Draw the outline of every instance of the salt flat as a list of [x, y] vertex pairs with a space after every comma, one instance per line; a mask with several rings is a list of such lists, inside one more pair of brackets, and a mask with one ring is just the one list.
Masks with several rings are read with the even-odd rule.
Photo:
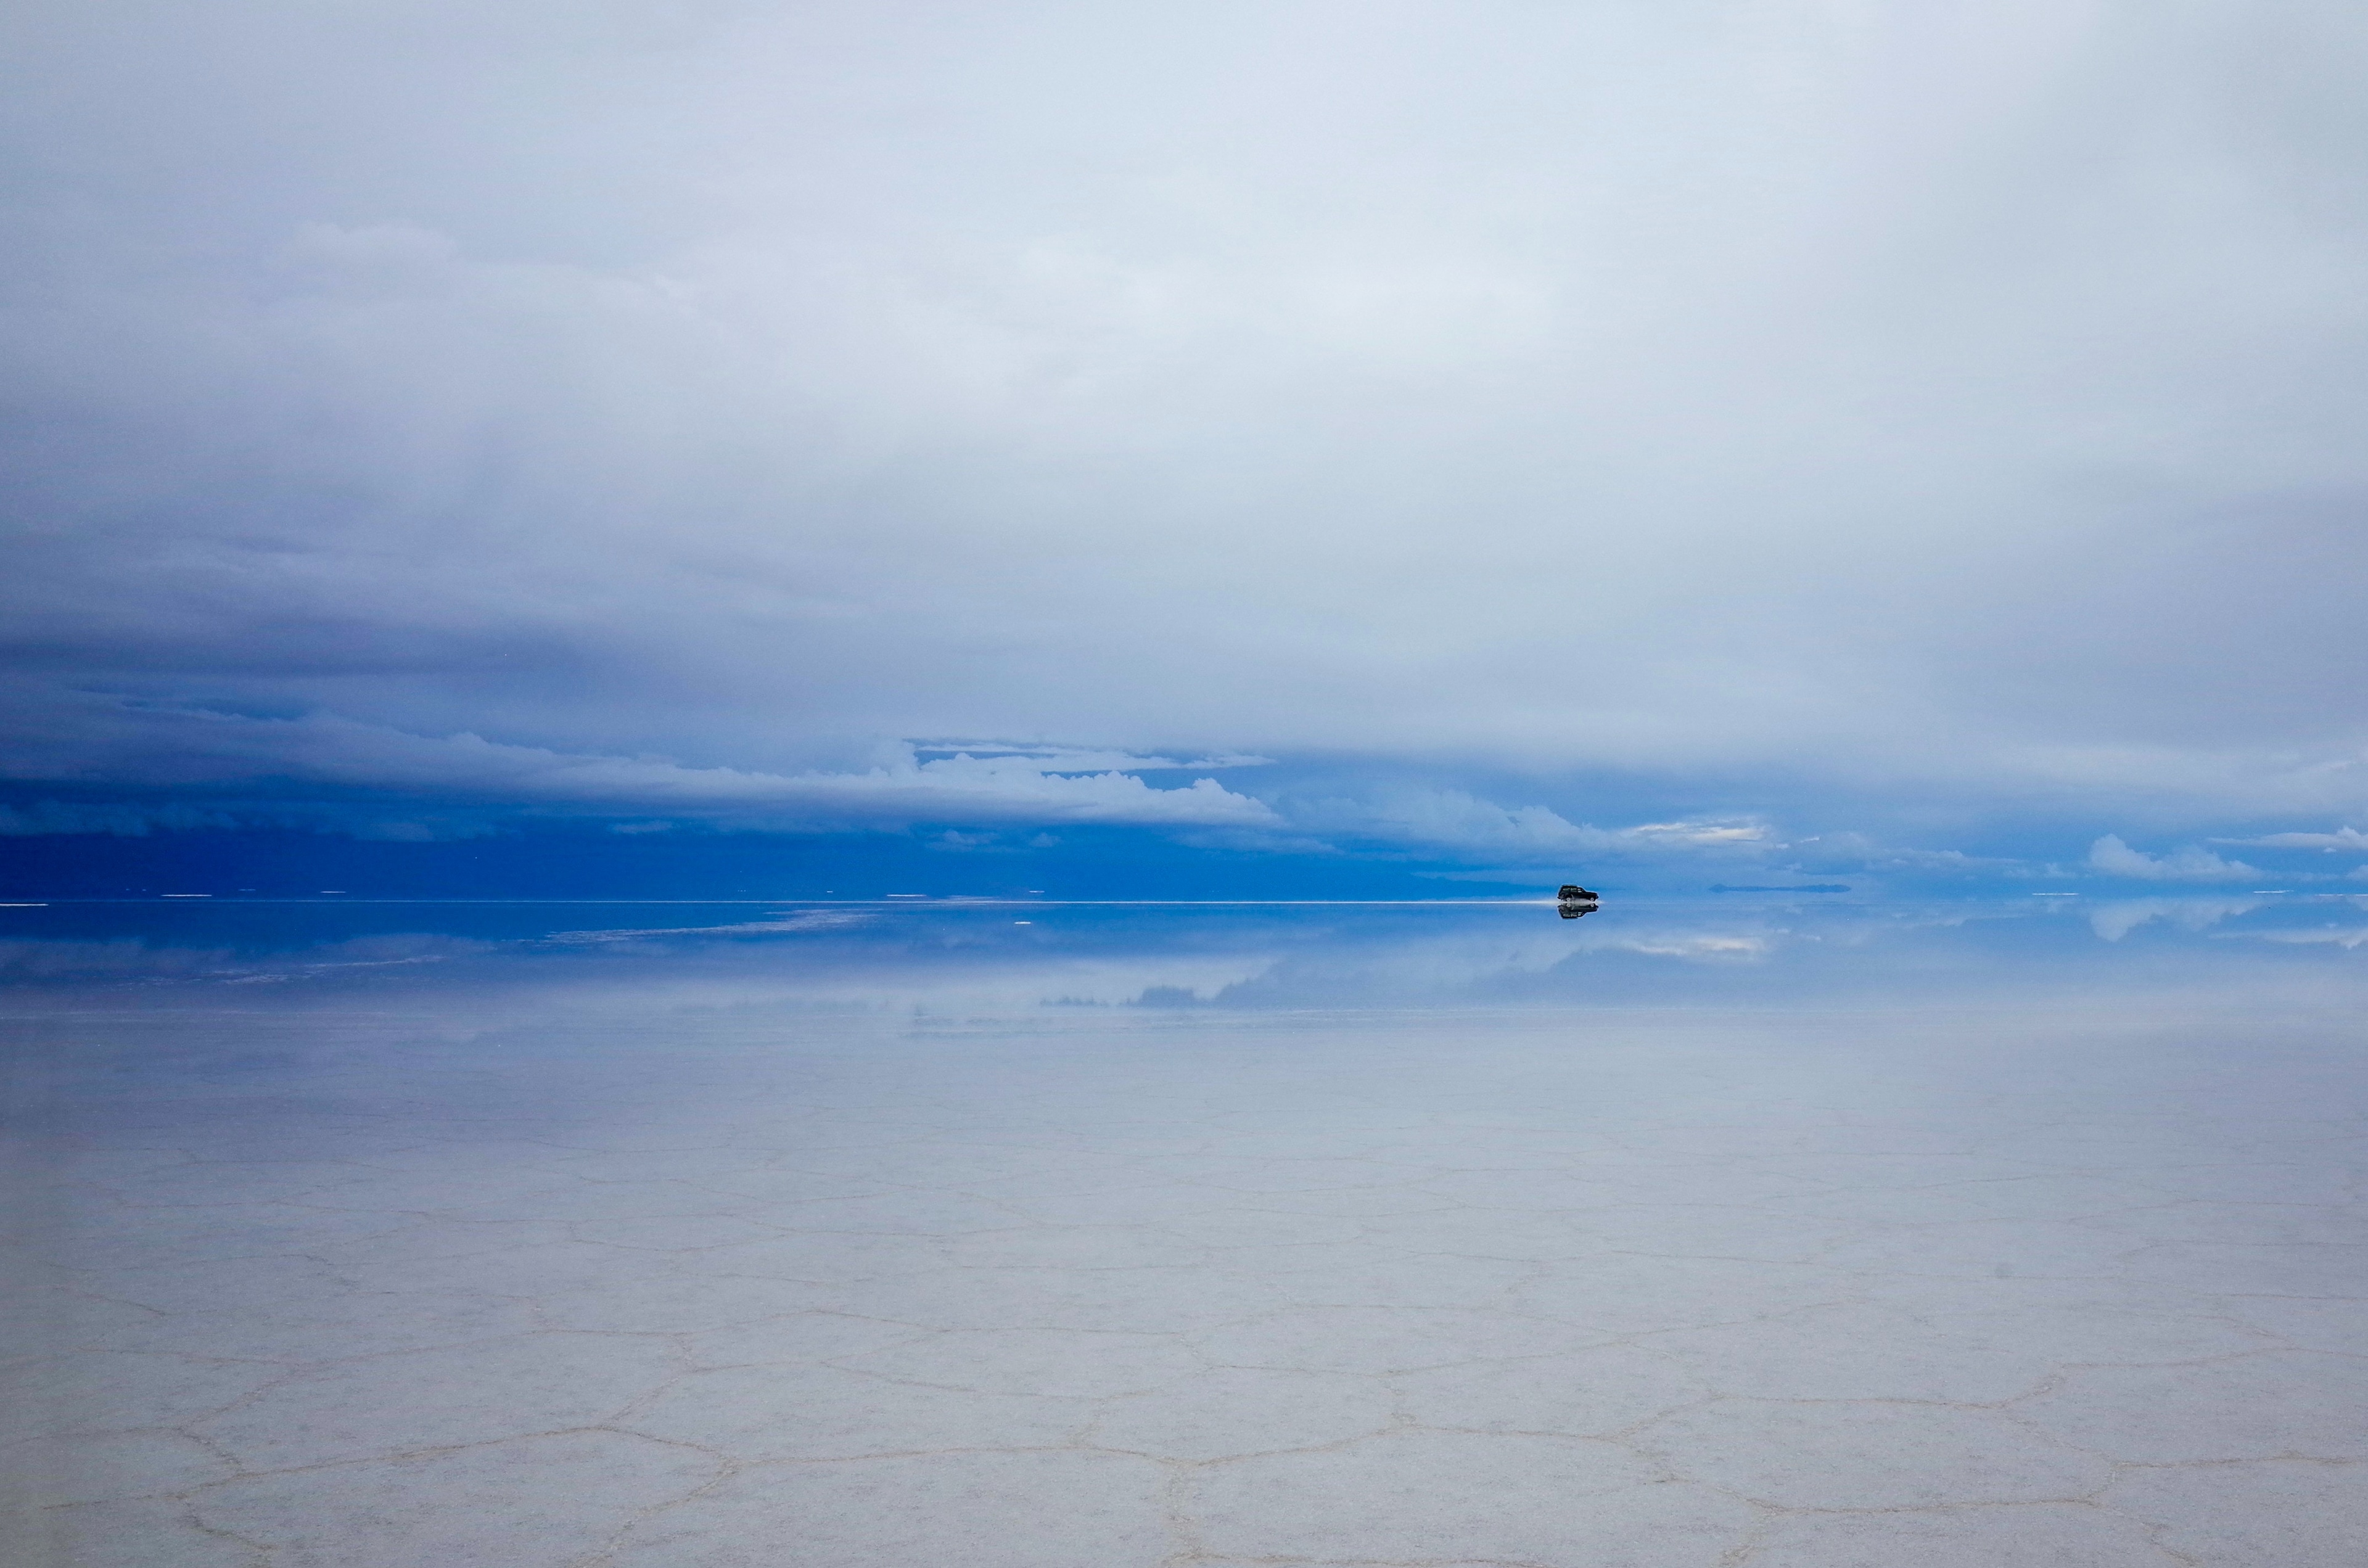
[[720, 937], [333, 950], [142, 963], [23, 989], [13, 1010], [6, 1448], [12, 1563], [80, 1565], [1147, 1568], [1156, 1564], [1388, 1563], [1777, 1568], [2326, 1568], [2368, 1540], [2368, 1084], [2349, 950], [2164, 934], [2151, 960], [2059, 920], [2032, 951], [2095, 946], [2111, 971], [1994, 951], [1937, 964], [1952, 935], [1806, 935], [1799, 919], [1554, 924], [1550, 911], [1399, 915], [1386, 936], [1148, 924], [1114, 941], [980, 912]]

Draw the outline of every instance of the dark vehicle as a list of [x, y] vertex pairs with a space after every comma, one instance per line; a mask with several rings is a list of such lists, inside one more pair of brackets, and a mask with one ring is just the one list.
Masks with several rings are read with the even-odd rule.
[[1559, 890], [1557, 896], [1558, 902], [1580, 902], [1590, 903], [1599, 902], [1599, 894], [1576, 884], [1565, 884]]

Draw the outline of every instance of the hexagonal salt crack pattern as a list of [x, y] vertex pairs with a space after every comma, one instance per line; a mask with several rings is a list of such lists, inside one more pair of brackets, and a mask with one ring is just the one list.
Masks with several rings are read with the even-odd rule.
[[1272, 1455], [1212, 1465], [1190, 1473], [1184, 1509], [1203, 1551], [1217, 1558], [1317, 1562], [1506, 1562], [1548, 1568], [1711, 1568], [1747, 1539], [1757, 1515], [1748, 1506], [1700, 1485], [1688, 1483], [1614, 1443], [1545, 1436], [1406, 1432], [1377, 1437], [1323, 1450]]
[[632, 1290], [579, 1289], [541, 1297], [534, 1309], [540, 1326], [589, 1332], [682, 1334], [727, 1329], [835, 1304], [837, 1293], [824, 1287], [794, 1281], [688, 1275], [637, 1284]]
[[1207, 1269], [1146, 1268], [1082, 1269], [1067, 1272], [976, 1267], [941, 1268], [848, 1284], [837, 1292], [838, 1310], [943, 1329], [1056, 1329], [1071, 1331], [1159, 1334], [1202, 1328], [1285, 1305], [1285, 1298], [1269, 1279]]
[[2079, 1369], [2066, 1374], [2060, 1385], [2015, 1406], [2022, 1418], [2064, 1440], [2126, 1462], [2158, 1464], [2288, 1457], [2368, 1460], [2368, 1360], [2309, 1352], [2275, 1352], [2187, 1365]]
[[2343, 1204], [2235, 1203], [2180, 1200], [2089, 1216], [2080, 1222], [2089, 1228], [2140, 1236], [2152, 1243], [2232, 1243], [2250, 1246], [2268, 1244], [2368, 1244], [2368, 1220]]
[[2137, 1363], [2192, 1360], [2275, 1346], [2271, 1337], [2214, 1316], [2122, 1312], [2100, 1306], [1933, 1312], [1861, 1303], [1813, 1307], [1769, 1319], [1652, 1335], [1651, 1346], [1679, 1359], [1724, 1392], [1744, 1397], [1811, 1400], [1863, 1399], [1993, 1404], [2035, 1390], [2059, 1368], [2078, 1363]]
[[1822, 1266], [1759, 1260], [1666, 1256], [1622, 1253], [1544, 1267], [1509, 1293], [1509, 1309], [1574, 1323], [1601, 1335], [1624, 1335], [1758, 1320], [1771, 1314], [1849, 1299], [1863, 1289], [1861, 1280]]
[[24, 1238], [28, 1256], [76, 1268], [131, 1269], [170, 1267], [178, 1264], [233, 1261], [245, 1257], [292, 1252], [303, 1246], [372, 1245], [381, 1238], [419, 1226], [416, 1216], [355, 1213], [279, 1204], [228, 1203], [182, 1207], [147, 1206], [84, 1215], [80, 1222]]
[[155, 1429], [79, 1437], [47, 1437], [24, 1440], [0, 1449], [0, 1511], [174, 1494], [232, 1474], [233, 1467], [213, 1449], [178, 1432]]
[[[0, 1344], [24, 1350], [69, 1345], [111, 1346], [115, 1335], [135, 1334], [162, 1321], [158, 1311], [129, 1301], [93, 1298], [63, 1283], [73, 1275], [10, 1258], [0, 1269]], [[128, 1342], [119, 1347], [138, 1350], [150, 1346]]]
[[[734, 1215], [702, 1213], [643, 1217], [605, 1217], [575, 1220], [568, 1227], [575, 1240], [623, 1250], [678, 1254], [736, 1244], [780, 1237], [784, 1228]], [[730, 1200], [712, 1198], [707, 1200], [713, 1205]]]
[[976, 1453], [971, 1451], [822, 1464], [761, 1466], [741, 1471], [681, 1505], [655, 1512], [625, 1532], [602, 1568], [744, 1568], [776, 1563], [808, 1568], [1159, 1568], [1177, 1549], [1162, 1501], [1167, 1480], [1159, 1465], [1123, 1455], [1064, 1452]]
[[1827, 1218], [1806, 1219], [1743, 1207], [1702, 1205], [1670, 1205], [1632, 1202], [1591, 1212], [1580, 1218], [1584, 1231], [1602, 1247], [1663, 1256], [1685, 1256], [1807, 1262], [1859, 1228], [1846, 1221]]
[[267, 1546], [275, 1568], [379, 1568], [393, 1563], [454, 1568], [562, 1568], [580, 1562], [647, 1510], [688, 1495], [721, 1474], [723, 1463], [712, 1455], [620, 1433], [579, 1432], [479, 1446], [405, 1459], [256, 1477], [213, 1487], [196, 1498], [195, 1516], [205, 1527]]
[[831, 1460], [960, 1448], [1020, 1448], [1057, 1446], [1076, 1441], [1093, 1416], [1095, 1405], [1087, 1400], [1050, 1398], [905, 1382], [838, 1367], [792, 1364], [703, 1370], [682, 1376], [617, 1418], [616, 1424], [630, 1430], [713, 1449], [738, 1460]]
[[268, 1553], [254, 1544], [207, 1532], [192, 1519], [187, 1504], [162, 1498], [110, 1501], [39, 1509], [0, 1517], [0, 1541], [12, 1555], [0, 1560], [27, 1568], [268, 1568]]
[[2154, 1544], [2145, 1525], [2089, 1505], [2044, 1504], [2020, 1506], [1790, 1517], [1777, 1519], [1743, 1562], [1743, 1568], [2175, 1568], [2179, 1561]]
[[1505, 1262], [1565, 1260], [1610, 1250], [1611, 1244], [1579, 1228], [1569, 1216], [1512, 1209], [1499, 1210], [1459, 1206], [1417, 1213], [1377, 1218], [1364, 1223], [1364, 1234], [1372, 1241], [1436, 1257]]
[[1393, 1423], [1392, 1401], [1387, 1391], [1369, 1378], [1271, 1369], [1224, 1368], [1203, 1372], [1152, 1393], [1111, 1399], [1101, 1405], [1085, 1438], [1090, 1445], [1180, 1460], [1205, 1460], [1330, 1444], [1382, 1430]]
[[1724, 1400], [1676, 1413], [1639, 1429], [1632, 1440], [1686, 1473], [1771, 1506], [1787, 1508], [1869, 1509], [2079, 1499], [2104, 1484], [2112, 1470], [2104, 1460], [2048, 1440], [1998, 1412], [1925, 1403]]
[[1176, 1337], [1133, 1334], [1015, 1329], [990, 1331], [948, 1331], [840, 1358], [839, 1365], [890, 1380], [955, 1390], [1004, 1394], [1087, 1398], [1148, 1392], [1193, 1375], [1203, 1366]]
[[118, 1432], [187, 1423], [231, 1406], [288, 1373], [284, 1368], [256, 1362], [203, 1360], [176, 1355], [104, 1352], [84, 1353], [17, 1364], [0, 1374], [0, 1445], [55, 1436]]
[[2245, 1462], [2126, 1471], [2099, 1499], [2103, 1506], [2156, 1528], [2159, 1543], [2196, 1568], [2323, 1568], [2362, 1561], [2368, 1540], [2368, 1465], [2296, 1460]]
[[2203, 1294], [2368, 1298], [2368, 1245], [2183, 1244], [2151, 1244], [2133, 1255], [2128, 1263], [2130, 1275]]
[[190, 1357], [302, 1365], [383, 1352], [425, 1349], [518, 1335], [538, 1326], [527, 1302], [461, 1291], [424, 1290], [391, 1292], [351, 1292], [332, 1300], [302, 1301], [283, 1312], [266, 1310], [212, 1312], [177, 1312], [151, 1318], [137, 1326], [109, 1335], [100, 1348], [173, 1352]]
[[1530, 1312], [1537, 1309], [1508, 1306], [1514, 1292], [1537, 1276], [1536, 1265], [1498, 1259], [1380, 1254], [1361, 1246], [1347, 1256], [1336, 1252], [1319, 1266], [1309, 1266], [1303, 1249], [1281, 1249], [1270, 1256], [1228, 1257], [1222, 1266], [1248, 1272], [1267, 1285], [1274, 1306], [1369, 1307]]
[[997, 1267], [1060, 1269], [1163, 1267], [1192, 1262], [1203, 1256], [1206, 1250], [1180, 1236], [1140, 1226], [1019, 1225], [1007, 1220], [1003, 1229], [965, 1235], [944, 1243], [943, 1256], [958, 1267], [989, 1263]]
[[455, 1348], [358, 1358], [296, 1374], [235, 1408], [189, 1428], [253, 1468], [272, 1468], [394, 1455], [418, 1449], [527, 1436], [594, 1424], [666, 1381], [674, 1363], [664, 1342], [632, 1336], [539, 1334]]
[[2368, 1357], [2368, 1299], [2244, 1297], [2221, 1299], [2215, 1303], [2229, 1318], [2278, 1337], [2296, 1348]]
[[2116, 1276], [2146, 1244], [2069, 1222], [2040, 1220], [1997, 1220], [1947, 1224], [1905, 1225], [1871, 1237], [1842, 1241], [1820, 1254], [1820, 1261], [1832, 1266], [1872, 1272], [1974, 1278], [1998, 1273], [2056, 1278], [2092, 1278]]
[[[301, 1315], [314, 1305], [342, 1301], [354, 1293], [354, 1284], [314, 1256], [266, 1256], [148, 1268], [94, 1269], [76, 1280], [80, 1290], [163, 1312], [243, 1312]], [[406, 1280], [390, 1288], [401, 1290], [433, 1284], [427, 1280]]]
[[[409, 1020], [170, 1017], [173, 1062], [154, 1077], [107, 1069], [93, 1119], [38, 1151], [5, 1305], [33, 1357], [7, 1364], [0, 1461], [20, 1483], [0, 1536], [41, 1568], [859, 1567], [1383, 1562], [1719, 1568], [2330, 1568], [2360, 1555], [2363, 1471], [2368, 1058], [2305, 1029], [2283, 1075], [2265, 1025], [2233, 1096], [2226, 1041], [2133, 1050], [2039, 1012], [2004, 1031], [1819, 1019], [1809, 1030], [1616, 1017], [1510, 1025], [1486, 1017], [1140, 1022], [1117, 1011], [1017, 1023], [683, 1008], [676, 990], [642, 1015], [497, 1025], [457, 992], [439, 1044]], [[246, 1064], [258, 1029], [303, 1045], [266, 1064], [193, 1079], [206, 1050]]]
[[2035, 1388], [2055, 1365], [2048, 1347], [2029, 1338], [1942, 1328], [1927, 1318], [1874, 1305], [1847, 1304], [1806, 1309], [1775, 1318], [1655, 1335], [1651, 1343], [1725, 1394], [1765, 1399], [1916, 1401], [1979, 1403], [2001, 1401]]
[[862, 1354], [932, 1335], [939, 1331], [914, 1324], [835, 1312], [811, 1312], [788, 1314], [715, 1329], [675, 1334], [689, 1364], [694, 1368], [742, 1366], [824, 1361]]
[[411, 1290], [443, 1289], [525, 1297], [576, 1290], [617, 1290], [630, 1283], [669, 1283], [683, 1273], [682, 1262], [666, 1255], [571, 1241], [422, 1258], [359, 1256], [341, 1267], [346, 1277], [365, 1290], [396, 1292]]
[[1210, 1363], [1317, 1371], [1382, 1373], [1413, 1370], [1488, 1358], [1506, 1358], [1566, 1352], [1604, 1341], [1605, 1336], [1547, 1319], [1477, 1310], [1360, 1307], [1309, 1307], [1269, 1313], [1189, 1336], [1191, 1344]]
[[1714, 1392], [1677, 1359], [1634, 1345], [1618, 1344], [1553, 1357], [1479, 1361], [1392, 1376], [1401, 1415], [1419, 1426], [1479, 1431], [1552, 1433], [1571, 1436], [1608, 1436], [1681, 1407], [1709, 1400]]

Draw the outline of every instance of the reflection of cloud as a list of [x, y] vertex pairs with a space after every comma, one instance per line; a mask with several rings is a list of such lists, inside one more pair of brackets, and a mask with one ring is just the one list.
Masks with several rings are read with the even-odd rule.
[[346, 971], [421, 964], [489, 950], [491, 944], [470, 938], [427, 934], [399, 934], [357, 937], [322, 944], [294, 955], [244, 955], [226, 946], [201, 947], [162, 944], [138, 937], [102, 939], [38, 939], [0, 941], [0, 978], [15, 983], [138, 983], [179, 981], [249, 983], [279, 982]]
[[1585, 956], [1625, 956], [1699, 963], [1726, 963], [1766, 957], [1776, 948], [1770, 937], [1725, 928], [1707, 932], [1675, 924], [1640, 932], [1568, 925], [1546, 916], [1509, 927], [1495, 920], [1372, 940], [1337, 940], [1274, 954], [1255, 974], [1224, 989], [1201, 993], [1194, 1000], [1230, 1006], [1271, 1006], [1279, 996], [1317, 996], [1360, 1006], [1379, 998], [1480, 999], [1555, 972]]
[[2349, 928], [2325, 928], [2310, 931], [2285, 931], [2258, 934], [2262, 940], [2290, 944], [2307, 945], [2327, 944], [2339, 946], [2349, 949], [2368, 946], [2368, 926]]
[[760, 920], [713, 926], [616, 929], [590, 929], [552, 933], [541, 940], [560, 945], [588, 945], [655, 937], [774, 935], [841, 928], [869, 923], [874, 916], [861, 911], [808, 911]]
[[928, 1000], [937, 1006], [1186, 1006], [1213, 1001], [1270, 971], [1278, 961], [1278, 954], [1260, 952], [1189, 956], [1146, 955], [1094, 959], [1064, 956], [1004, 967], [982, 967], [970, 971], [957, 984], [936, 991]]
[[2264, 873], [2242, 862], [2226, 860], [2208, 851], [2190, 846], [2160, 858], [2134, 849], [2117, 835], [2108, 835], [2097, 840], [2089, 849], [2089, 863], [2093, 869], [2112, 875], [2153, 881], [2214, 881], [2255, 879]]
[[1702, 936], [1670, 940], [1630, 939], [1612, 944], [1618, 949], [1649, 956], [1672, 957], [1694, 960], [1725, 960], [1764, 957], [1772, 948], [1768, 938]]
[[2113, 902], [2095, 907], [2088, 915], [2094, 933], [2106, 941], [2118, 941], [2137, 926], [2160, 919], [2189, 932], [2203, 930], [2222, 920], [2260, 907], [2260, 899], [2232, 899], [2158, 898]]

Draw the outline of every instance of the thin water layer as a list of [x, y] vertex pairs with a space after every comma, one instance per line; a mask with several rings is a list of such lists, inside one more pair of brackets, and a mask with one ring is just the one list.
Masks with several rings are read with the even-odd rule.
[[1507, 1563], [1564, 1568], [2155, 1565], [2324, 1568], [2368, 1535], [2368, 1089], [2352, 903], [2266, 899], [1910, 908], [1768, 901], [1645, 906], [62, 906], [8, 913], [9, 1009], [7, 1537], [36, 1564], [1004, 1565]]

